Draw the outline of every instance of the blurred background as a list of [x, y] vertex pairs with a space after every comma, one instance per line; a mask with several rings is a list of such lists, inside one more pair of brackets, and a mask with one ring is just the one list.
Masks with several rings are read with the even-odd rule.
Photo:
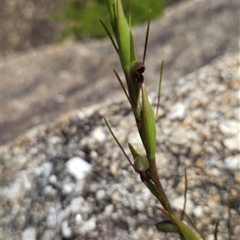
[[[97, 25], [99, 18], [106, 22], [107, 22], [108, 17], [105, 5], [104, 4], [104, 0], [50, 0], [10, 0], [6, 1], [2, 1], [2, 20], [3, 24], [2, 39], [2, 50], [4, 55], [5, 55], [15, 52], [23, 51], [45, 45], [65, 40], [67, 38], [85, 41], [92, 38], [101, 38], [106, 36], [105, 32], [102, 27]], [[152, 17], [154, 18], [162, 14], [165, 8], [170, 5], [183, 0], [139, 0], [134, 2], [132, 10], [132, 24], [135, 25], [144, 22], [147, 18], [149, 9], [152, 9]], [[123, 3], [127, 12], [128, 12], [130, 7], [129, 0], [123, 0]]]
[[[2, 2], [1, 20], [2, 26], [1, 36], [2, 56], [2, 117], [0, 121], [2, 132], [1, 144], [6, 144], [36, 125], [47, 123], [73, 109], [90, 106], [107, 98], [114, 100], [120, 89], [112, 71], [113, 68], [121, 73], [119, 62], [115, 52], [98, 19], [101, 19], [107, 23], [108, 15], [103, 0], [9, 0]], [[145, 77], [148, 81], [149, 90], [156, 88], [156, 80], [159, 74], [159, 66], [162, 60], [165, 60], [164, 77], [163, 84], [173, 84], [187, 74], [196, 70], [205, 65], [210, 64], [212, 60], [224, 54], [238, 51], [239, 27], [239, 0], [134, 0], [132, 8], [132, 18], [133, 31], [138, 57], [142, 58], [146, 28], [146, 20], [151, 8], [153, 19], [151, 23], [146, 63]], [[130, 7], [128, 0], [122, 0], [127, 13]]]

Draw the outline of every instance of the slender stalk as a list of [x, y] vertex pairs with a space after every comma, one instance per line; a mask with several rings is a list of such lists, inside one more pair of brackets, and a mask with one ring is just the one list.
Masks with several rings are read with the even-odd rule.
[[170, 213], [173, 213], [171, 206], [167, 197], [160, 181], [158, 175], [157, 169], [156, 162], [155, 158], [149, 160], [149, 170], [150, 176], [152, 180], [155, 184], [155, 185], [158, 190], [160, 194], [162, 199], [163, 199], [163, 203], [161, 202], [162, 203], [164, 208]]

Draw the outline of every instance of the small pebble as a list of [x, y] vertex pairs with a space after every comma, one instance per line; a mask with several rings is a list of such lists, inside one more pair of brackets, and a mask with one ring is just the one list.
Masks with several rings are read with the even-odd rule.
[[74, 191], [75, 185], [73, 182], [69, 182], [71, 183], [67, 183], [63, 184], [62, 189], [63, 196], [64, 195], [68, 195], [72, 193]]
[[114, 209], [114, 207], [111, 203], [110, 205], [107, 205], [104, 210], [104, 214], [107, 216], [110, 216], [112, 213]]
[[84, 199], [81, 197], [76, 197], [78, 198], [74, 198], [71, 200], [70, 207], [71, 211], [74, 213], [78, 213], [81, 209], [84, 202]]
[[235, 120], [226, 120], [222, 122], [221, 123], [219, 126], [220, 131], [225, 135], [228, 136], [232, 136], [237, 134], [240, 130], [240, 122]]
[[102, 190], [98, 190], [96, 193], [96, 199], [101, 200], [106, 196], [106, 195], [105, 191], [101, 189]]
[[21, 236], [21, 240], [34, 240], [38, 239], [36, 237], [36, 232], [34, 228], [32, 227], [26, 229], [22, 232]]
[[225, 159], [225, 167], [229, 169], [236, 170], [236, 171], [240, 169], [240, 155], [235, 155], [237, 156], [231, 156]]
[[52, 207], [50, 207], [48, 211], [47, 219], [46, 221], [47, 227], [52, 228], [53, 228], [57, 225], [58, 213], [56, 209]]
[[68, 224], [68, 221], [63, 221], [61, 225], [61, 229], [62, 235], [65, 239], [69, 239], [71, 237], [72, 233], [72, 231]]
[[44, 162], [41, 166], [35, 169], [34, 172], [36, 176], [41, 176], [41, 175], [46, 178], [49, 176], [53, 168], [53, 164], [50, 162]]
[[202, 217], [204, 213], [204, 211], [202, 207], [203, 206], [198, 206], [193, 209], [193, 214], [198, 218]]
[[[183, 208], [184, 200], [184, 196], [181, 196], [177, 198], [172, 201], [171, 204], [174, 208], [182, 210]], [[191, 213], [193, 211], [194, 205], [192, 201], [187, 197], [186, 212]]]
[[95, 230], [97, 226], [96, 223], [96, 219], [97, 218], [93, 217], [91, 218], [83, 224], [80, 230], [82, 234], [85, 234]]
[[92, 133], [91, 134], [92, 138], [99, 142], [104, 142], [106, 139], [106, 134], [103, 129], [102, 127], [96, 127]]
[[84, 179], [87, 174], [91, 171], [91, 165], [84, 160], [84, 159], [78, 157], [74, 157], [70, 159], [66, 162], [67, 171], [74, 177], [78, 180], [80, 180]]
[[177, 103], [176, 103], [171, 107], [169, 117], [172, 120], [184, 120], [184, 119], [186, 116], [186, 110], [184, 104], [180, 102], [179, 102]]
[[234, 151], [240, 151], [240, 133], [235, 136], [230, 138], [227, 138], [223, 141], [224, 145], [229, 149], [227, 150]]

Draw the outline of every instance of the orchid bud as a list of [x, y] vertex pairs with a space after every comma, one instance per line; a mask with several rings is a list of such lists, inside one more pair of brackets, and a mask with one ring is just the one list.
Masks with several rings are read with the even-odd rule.
[[140, 156], [137, 156], [134, 160], [134, 165], [133, 163], [134, 170], [138, 173], [145, 171], [149, 168], [149, 164], [148, 159], [144, 156], [138, 155]]

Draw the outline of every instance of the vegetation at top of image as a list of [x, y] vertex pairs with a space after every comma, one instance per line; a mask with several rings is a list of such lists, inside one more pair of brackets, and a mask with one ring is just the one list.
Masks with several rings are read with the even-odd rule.
[[[99, 19], [104, 20], [102, 21], [107, 22], [109, 17], [106, 8], [104, 0], [67, 0], [64, 7], [58, 11], [52, 13], [51, 18], [55, 21], [61, 22], [62, 28], [59, 38], [61, 40], [69, 36], [73, 37], [78, 40], [90, 38], [101, 38], [106, 36], [106, 33], [102, 27], [100, 26]], [[152, 11], [151, 15], [153, 19], [154, 18], [159, 16], [163, 13], [165, 6], [165, 0], [139, 0], [134, 2], [131, 10], [132, 26], [146, 21], [148, 14], [150, 8]], [[130, 0], [123, 0], [124, 11], [129, 12], [130, 8]]]

